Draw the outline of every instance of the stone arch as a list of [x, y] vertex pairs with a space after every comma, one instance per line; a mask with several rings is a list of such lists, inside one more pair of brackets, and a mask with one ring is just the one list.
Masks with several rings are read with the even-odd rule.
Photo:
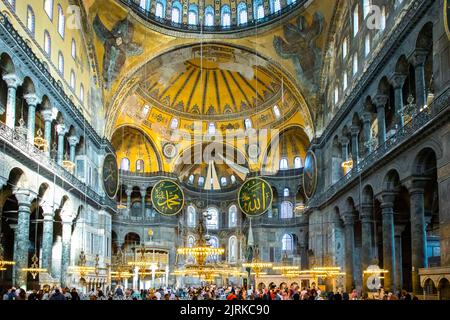
[[442, 278], [441, 278], [438, 284], [439, 299], [442, 300], [450, 300], [450, 284], [449, 280], [445, 277], [444, 277]]
[[389, 95], [389, 92], [390, 84], [386, 76], [383, 76], [378, 84], [378, 92], [376, 93], [384, 95]]
[[409, 72], [409, 63], [405, 55], [401, 55], [398, 59], [396, 64], [395, 67], [395, 72], [400, 74], [407, 75]]
[[2, 77], [4, 75], [11, 74], [15, 74], [16, 72], [16, 68], [12, 58], [7, 53], [3, 52], [0, 57], [0, 65]]
[[362, 190], [362, 202], [368, 204], [373, 203], [374, 196], [374, 192], [373, 188], [369, 183], [367, 186], [366, 184]]
[[399, 174], [396, 169], [391, 169], [385, 176], [383, 180], [382, 187], [383, 191], [393, 191], [395, 192], [399, 190], [400, 186], [400, 178]]
[[416, 41], [416, 49], [418, 49], [431, 50], [433, 45], [433, 23], [431, 22], [427, 22], [427, 24], [426, 22], [420, 31], [419, 32]]
[[413, 162], [412, 169], [412, 174], [422, 176], [428, 176], [432, 174], [436, 169], [436, 164], [437, 160], [436, 153], [432, 147], [426, 147], [419, 151], [419, 152], [416, 156]]
[[27, 175], [26, 174], [22, 169], [15, 167], [10, 170], [9, 176], [8, 183], [13, 189], [28, 189], [30, 186]]

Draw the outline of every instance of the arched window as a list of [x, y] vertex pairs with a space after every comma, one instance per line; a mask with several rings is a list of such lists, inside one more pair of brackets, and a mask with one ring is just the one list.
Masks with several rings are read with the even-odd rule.
[[28, 6], [27, 9], [27, 28], [34, 37], [35, 29], [35, 15], [33, 10], [31, 6]]
[[346, 37], [343, 41], [342, 48], [342, 53], [343, 59], [344, 61], [348, 54], [348, 38]]
[[214, 24], [214, 10], [212, 6], [207, 6], [205, 9], [205, 26], [213, 26]]
[[367, 17], [369, 14], [370, 13], [372, 4], [370, 3], [373, 1], [369, 0], [363, 0], [363, 15], [364, 19], [367, 18]]
[[62, 5], [58, 5], [58, 32], [61, 36], [63, 39], [65, 35], [65, 18], [63, 10], [61, 6]]
[[275, 13], [281, 10], [281, 4], [280, 0], [272, 0], [271, 2], [270, 0], [271, 12], [274, 13]]
[[238, 24], [241, 25], [245, 24], [249, 21], [248, 20], [247, 6], [245, 2], [240, 2], [238, 5], [237, 9], [238, 15]]
[[143, 172], [144, 170], [144, 160], [140, 159], [139, 158], [136, 162], [136, 172]]
[[254, 1], [254, 5], [255, 19], [260, 19], [264, 18], [265, 14], [264, 11], [264, 7], [262, 1], [263, 0], [257, 0], [259, 1]]
[[142, 112], [142, 115], [144, 118], [148, 116], [150, 109], [151, 108], [147, 105], [144, 105]]
[[229, 228], [233, 228], [237, 226], [237, 209], [236, 205], [232, 205], [229, 209], [229, 213], [228, 222]]
[[365, 54], [366, 58], [370, 53], [371, 49], [371, 43], [370, 34], [367, 34], [365, 38]]
[[337, 105], [339, 101], [339, 89], [336, 85], [334, 92], [334, 104]]
[[209, 122], [208, 129], [208, 134], [211, 135], [215, 135], [216, 131], [216, 128], [214, 123], [212, 121], [210, 124]]
[[194, 182], [194, 175], [191, 174], [188, 179], [188, 183], [192, 185]]
[[192, 228], [196, 226], [196, 211], [194, 207], [193, 206], [189, 206], [187, 209], [187, 221], [188, 227], [190, 227]]
[[51, 38], [49, 32], [46, 30], [44, 33], [44, 50], [46, 54], [50, 57], [51, 55]]
[[221, 11], [221, 25], [224, 27], [229, 27], [231, 24], [231, 11], [229, 6], [227, 5], [223, 5]]
[[46, 13], [50, 19], [51, 21], [53, 18], [53, 0], [44, 0], [44, 9]]
[[60, 50], [58, 54], [58, 70], [63, 77], [64, 75], [64, 57]]
[[[219, 241], [217, 237], [212, 236], [208, 242], [209, 243], [211, 247], [216, 248], [220, 247], [219, 246]], [[219, 259], [219, 255], [212, 255], [207, 258], [208, 263], [209, 262], [217, 262]]]
[[285, 201], [281, 203], [281, 216], [280, 214], [281, 219], [289, 219], [293, 218], [293, 205], [292, 203], [288, 201]]
[[276, 104], [273, 108], [273, 111], [276, 118], [279, 119], [281, 117], [281, 113], [279, 108]]
[[380, 30], [383, 31], [386, 27], [386, 8], [384, 5], [381, 10], [380, 25]]
[[246, 120], [245, 118], [244, 125], [246, 130], [248, 130], [252, 128], [252, 123], [251, 119], [247, 118]]
[[353, 57], [353, 76], [357, 74], [358, 70], [358, 56], [356, 52]]
[[229, 238], [228, 247], [228, 255], [229, 261], [230, 263], [234, 263], [237, 262], [237, 240], [236, 236], [232, 236]]
[[219, 214], [218, 209], [212, 207], [207, 209], [207, 213], [206, 226], [208, 229], [215, 230], [219, 228]]
[[75, 90], [76, 84], [76, 78], [75, 74], [73, 70], [71, 70], [70, 75], [70, 88], [71, 86], [72, 90]]
[[220, 182], [222, 187], [225, 187], [227, 184], [227, 178], [225, 177], [221, 177]]
[[294, 160], [294, 168], [297, 169], [302, 168], [303, 166], [301, 157], [295, 157]]
[[173, 118], [171, 121], [170, 128], [173, 130], [177, 129], [179, 124], [179, 122], [177, 118]]
[[177, 23], [181, 23], [181, 13], [182, 9], [181, 8], [181, 4], [179, 1], [175, 1], [172, 5], [172, 18], [171, 16], [172, 22]]
[[359, 30], [359, 6], [357, 3], [354, 9], [353, 16], [353, 35], [356, 36]]
[[231, 175], [230, 179], [232, 184], [235, 184], [236, 182], [236, 177], [233, 175]]
[[284, 188], [284, 189], [283, 193], [284, 197], [289, 197], [290, 196], [290, 192], [289, 188]]
[[165, 8], [164, 4], [160, 1], [159, 0], [156, 4], [156, 8], [155, 13], [156, 17], [160, 18], [164, 18], [165, 14]]
[[281, 170], [288, 170], [288, 160], [286, 158], [282, 158], [280, 161], [279, 168]]
[[191, 236], [188, 236], [187, 242], [187, 246], [191, 248], [193, 247], [195, 243], [195, 239], [194, 236], [190, 235]]
[[202, 175], [201, 177], [199, 177], [198, 181], [198, 185], [199, 187], [203, 187], [205, 183], [205, 179]]
[[80, 95], [79, 97], [82, 103], [83, 102], [84, 104], [84, 97], [85, 93], [84, 90], [84, 86], [82, 83], [80, 86]]
[[72, 39], [71, 46], [71, 54], [73, 59], [76, 59], [77, 52], [76, 43], [74, 39]]
[[348, 77], [347, 72], [344, 72], [343, 79], [343, 90], [345, 91], [347, 89], [348, 85]]
[[127, 158], [122, 158], [121, 162], [120, 169], [124, 171], [129, 171], [130, 167], [130, 160]]
[[196, 25], [198, 24], [197, 20], [198, 14], [198, 9], [197, 5], [191, 5], [189, 6], [188, 15], [188, 24], [192, 25]]
[[288, 252], [292, 252], [293, 250], [293, 236], [289, 234], [284, 234], [282, 238], [282, 251]]
[[140, 0], [140, 7], [146, 11], [149, 11], [150, 9], [150, 0]]

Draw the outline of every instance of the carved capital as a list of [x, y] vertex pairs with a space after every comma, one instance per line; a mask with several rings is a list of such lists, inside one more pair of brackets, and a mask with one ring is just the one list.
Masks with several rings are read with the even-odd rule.
[[131, 195], [133, 191], [133, 187], [131, 186], [127, 186], [127, 190], [126, 188], [125, 192], [127, 196], [131, 196]]
[[399, 73], [394, 73], [390, 80], [391, 83], [395, 90], [396, 89], [402, 89], [407, 76]]
[[360, 127], [356, 125], [352, 125], [350, 128], [351, 134], [352, 136], [356, 136], [358, 135], [360, 131]]
[[400, 237], [404, 230], [405, 230], [405, 226], [403, 225], [395, 225], [394, 228], [394, 233], [395, 237]]
[[411, 176], [405, 183], [405, 185], [411, 195], [414, 194], [422, 194], [425, 192], [425, 188], [430, 179], [426, 177], [415, 176]]
[[70, 146], [76, 146], [79, 142], [79, 138], [76, 136], [71, 136], [67, 138], [68, 142]]
[[386, 191], [381, 194], [381, 209], [384, 211], [382, 212], [387, 211], [383, 209], [393, 209], [396, 195], [398, 194], [394, 192], [390, 192]]
[[373, 102], [377, 108], [384, 108], [388, 100], [388, 96], [386, 95], [378, 94], [380, 95], [376, 95], [373, 99]]
[[53, 113], [51, 109], [45, 109], [41, 111], [41, 114], [45, 122], [51, 122], [53, 117]]
[[34, 106], [34, 107], [41, 102], [41, 101], [37, 95], [33, 93], [28, 94], [24, 95], [24, 98], [29, 106]]
[[62, 223], [67, 224], [72, 224], [73, 221], [75, 217], [72, 211], [68, 209], [63, 209], [60, 213], [60, 218], [61, 216]]
[[348, 211], [350, 212], [344, 212], [342, 216], [343, 222], [345, 226], [354, 225], [355, 219], [355, 215], [353, 211]]
[[33, 198], [33, 195], [31, 191], [30, 190], [15, 188], [17, 189], [13, 190], [13, 193], [17, 200], [19, 206], [31, 206], [31, 202]]
[[12, 88], [17, 89], [17, 87], [21, 84], [20, 80], [17, 75], [13, 74], [8, 74], [3, 76], [3, 80], [7, 83], [8, 88]]
[[350, 141], [349, 140], [347, 137], [341, 137], [339, 140], [340, 143], [342, 143], [340, 144], [344, 146], [349, 144]]
[[361, 115], [363, 123], [368, 124], [366, 123], [370, 124], [372, 121], [372, 113], [368, 112], [363, 112]]
[[413, 54], [410, 59], [410, 63], [416, 68], [417, 67], [424, 66], [428, 55], [428, 50], [422, 49], [417, 49]]
[[58, 135], [65, 135], [67, 131], [66, 132], [66, 128], [64, 124], [62, 122], [60, 125], [59, 123], [56, 127], [56, 128]]
[[140, 191], [141, 197], [145, 199], [147, 192], [146, 188], [141, 188]]

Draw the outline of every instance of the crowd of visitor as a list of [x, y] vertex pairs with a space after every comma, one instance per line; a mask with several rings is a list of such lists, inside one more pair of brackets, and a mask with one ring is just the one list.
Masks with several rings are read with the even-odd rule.
[[13, 287], [8, 290], [1, 291], [0, 299], [7, 300], [70, 300], [74, 301], [83, 300], [226, 300], [230, 301], [237, 300], [328, 300], [336, 301], [349, 300], [417, 300], [417, 297], [412, 297], [407, 291], [403, 290], [399, 293], [385, 292], [382, 287], [376, 292], [371, 294], [365, 293], [361, 295], [356, 289], [350, 293], [340, 290], [333, 292], [323, 292], [318, 288], [314, 286], [307, 288], [300, 288], [297, 284], [293, 284], [289, 287], [285, 285], [278, 287], [274, 285], [267, 288], [262, 288], [259, 290], [248, 289], [237, 287], [220, 287], [212, 286], [181, 288], [176, 289], [166, 288], [143, 290], [124, 289], [120, 284], [113, 290], [107, 290], [104, 292], [99, 288], [95, 289], [93, 288], [88, 292], [84, 292], [75, 288], [47, 288], [39, 290], [34, 290], [27, 292], [23, 289]]

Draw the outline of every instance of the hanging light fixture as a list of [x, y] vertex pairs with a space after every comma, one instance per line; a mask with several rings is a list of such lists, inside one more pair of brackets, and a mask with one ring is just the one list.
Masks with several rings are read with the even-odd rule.
[[349, 153], [349, 159], [343, 162], [342, 163], [342, 168], [346, 170], [347, 171], [351, 170], [353, 167], [354, 163], [352, 157], [351, 153], [350, 155]]
[[48, 145], [47, 146], [47, 141], [43, 136], [42, 130], [39, 128], [37, 132], [37, 135], [34, 140], [34, 144], [38, 149], [42, 149], [43, 151], [47, 151]]
[[85, 276], [89, 273], [92, 273], [96, 271], [96, 267], [92, 267], [86, 266], [86, 262], [87, 262], [85, 254], [83, 250], [82, 250], [79, 255], [79, 259], [78, 264], [74, 266], [70, 266], [68, 269], [68, 272], [73, 274], [77, 273], [79, 274], [81, 278]]
[[14, 263], [16, 262], [12, 261], [5, 260], [4, 255], [4, 249], [2, 245], [2, 241], [1, 240], [3, 236], [3, 234], [0, 234], [0, 271], [5, 271], [7, 266], [12, 266], [16, 264]]
[[71, 161], [67, 152], [65, 154], [64, 160], [62, 161], [62, 165], [67, 171], [72, 172], [75, 168], [75, 163]]
[[23, 110], [24, 108], [23, 104], [23, 100], [22, 98], [21, 113], [21, 117], [18, 122], [19, 122], [19, 126], [16, 127], [15, 130], [17, 134], [23, 137], [25, 137], [27, 134], [28, 130], [26, 126], [25, 122], [23, 118], [24, 118]]

